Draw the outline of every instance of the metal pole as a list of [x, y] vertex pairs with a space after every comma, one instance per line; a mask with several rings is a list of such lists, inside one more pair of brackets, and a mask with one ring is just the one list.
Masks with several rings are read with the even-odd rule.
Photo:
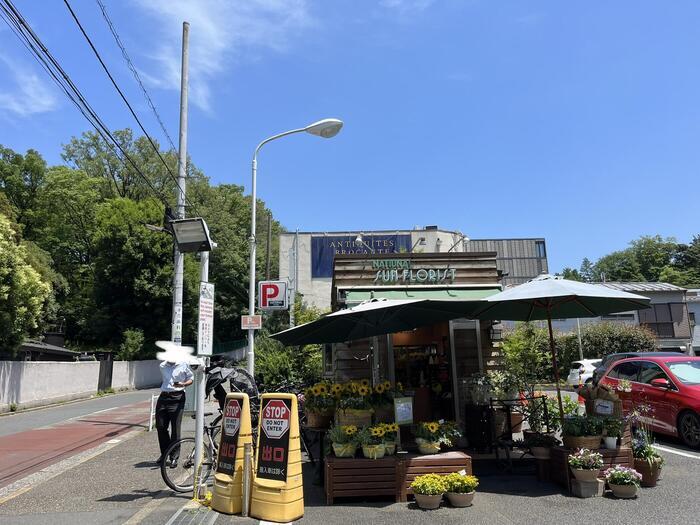
[[271, 261], [270, 254], [271, 245], [272, 223], [272, 215], [271, 211], [268, 211], [267, 235], [266, 250], [266, 280], [270, 280], [270, 265]]
[[[204, 433], [204, 413], [205, 393], [206, 379], [205, 368], [208, 364], [207, 362], [208, 358], [199, 356], [203, 362], [196, 373], [196, 400], [195, 411], [196, 415], [195, 432], [195, 449], [196, 467], [195, 471], [197, 478], [195, 485], [196, 492], [193, 497], [200, 498], [200, 491], [204, 481], [201, 477], [203, 453]], [[200, 282], [208, 282], [209, 264], [209, 252], [200, 252], [201, 257], [200, 278]], [[197, 336], [201, 337], [202, 333]]]
[[244, 443], [244, 459], [242, 487], [242, 517], [247, 517], [249, 513], [250, 496], [252, 476], [252, 443]]
[[[249, 307], [248, 315], [255, 315], [256, 253], [256, 188], [257, 166], [257, 149], [252, 162], [252, 182], [251, 205], [251, 233], [249, 238], [250, 248], [249, 275]], [[254, 377], [254, 344], [255, 330], [249, 328], [248, 333], [247, 370], [250, 375]]]
[[576, 319], [577, 323], [577, 329], [578, 343], [580, 358], [583, 361], [584, 357], [582, 346], [581, 328], [580, 323], [580, 319], [578, 318]]
[[[179, 143], [178, 178], [178, 186], [176, 190], [177, 201], [176, 214], [177, 218], [185, 218], [186, 166], [187, 162], [187, 125], [188, 99], [189, 23], [184, 21], [183, 25], [182, 48], [181, 83], [180, 118]], [[173, 297], [171, 331], [171, 340], [177, 343], [182, 343], [182, 314], [183, 292], [184, 257], [175, 243], [174, 256]]]
[[298, 227], [295, 234], [294, 247], [294, 268], [293, 285], [290, 291], [290, 327], [295, 327], [295, 302], [298, 286], [298, 252], [299, 236], [299, 232]]

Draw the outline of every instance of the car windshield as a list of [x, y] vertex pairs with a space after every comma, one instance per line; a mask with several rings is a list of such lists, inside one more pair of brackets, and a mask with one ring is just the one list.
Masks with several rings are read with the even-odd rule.
[[687, 361], [677, 361], [667, 362], [666, 365], [681, 383], [688, 385], [696, 385], [700, 384], [700, 361], [689, 360]]

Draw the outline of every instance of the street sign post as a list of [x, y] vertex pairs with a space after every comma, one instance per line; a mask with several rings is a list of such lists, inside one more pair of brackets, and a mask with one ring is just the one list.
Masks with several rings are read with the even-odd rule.
[[286, 310], [288, 307], [287, 283], [283, 281], [260, 281], [258, 293], [259, 301], [259, 308], [262, 310]]
[[261, 329], [262, 325], [262, 315], [242, 315], [241, 318], [241, 330], [257, 330]]
[[212, 355], [213, 343], [214, 304], [214, 284], [202, 282], [200, 286], [199, 311], [198, 332], [197, 351], [198, 355], [203, 355], [208, 356]]

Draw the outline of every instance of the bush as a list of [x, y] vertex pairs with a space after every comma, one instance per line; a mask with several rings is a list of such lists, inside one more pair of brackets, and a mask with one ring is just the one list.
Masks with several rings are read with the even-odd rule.
[[643, 477], [634, 469], [625, 467], [620, 465], [617, 465], [604, 471], [605, 480], [610, 484], [617, 485], [634, 485], [639, 486]]
[[599, 453], [591, 451], [587, 449], [580, 449], [568, 456], [568, 463], [570, 467], [574, 469], [595, 470], [602, 468], [604, 464], [602, 455]]
[[123, 339], [116, 357], [118, 360], [129, 361], [138, 358], [142, 352], [144, 344], [144, 335], [142, 330], [138, 329], [128, 329], [123, 332]]
[[584, 416], [575, 416], [564, 419], [563, 424], [563, 435], [566, 435], [574, 437], [589, 436], [598, 436], [602, 434], [603, 428], [603, 420], [599, 417], [582, 415]]
[[437, 474], [424, 474], [426, 475], [417, 476], [411, 484], [411, 488], [415, 494], [432, 495], [440, 495], [446, 493], [446, 484], [445, 477]]
[[446, 491], [448, 492], [465, 494], [473, 492], [479, 484], [478, 478], [471, 475], [464, 475], [457, 473], [452, 473], [445, 476]]

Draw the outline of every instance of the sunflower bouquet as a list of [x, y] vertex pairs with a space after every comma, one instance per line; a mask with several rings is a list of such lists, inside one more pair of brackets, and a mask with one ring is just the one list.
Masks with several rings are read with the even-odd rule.
[[351, 381], [342, 385], [342, 391], [338, 393], [337, 404], [338, 408], [345, 410], [347, 409], [366, 410], [372, 408], [372, 390], [368, 380], [362, 380], [360, 381]]
[[441, 445], [452, 446], [454, 441], [462, 435], [455, 422], [432, 421], [428, 422], [419, 423], [415, 433], [417, 442], [422, 453], [426, 454], [439, 452]]
[[354, 425], [334, 425], [329, 432], [329, 437], [332, 443], [333, 449], [337, 457], [354, 457], [358, 443], [358, 428]]
[[307, 412], [320, 413], [328, 413], [333, 411], [335, 407], [335, 399], [331, 392], [331, 386], [327, 383], [323, 382], [319, 382], [305, 390], [304, 395], [304, 407]]
[[395, 453], [396, 449], [397, 436], [399, 431], [399, 426], [395, 423], [379, 423], [378, 426], [382, 426], [384, 430], [384, 441], [387, 455], [392, 455]]

